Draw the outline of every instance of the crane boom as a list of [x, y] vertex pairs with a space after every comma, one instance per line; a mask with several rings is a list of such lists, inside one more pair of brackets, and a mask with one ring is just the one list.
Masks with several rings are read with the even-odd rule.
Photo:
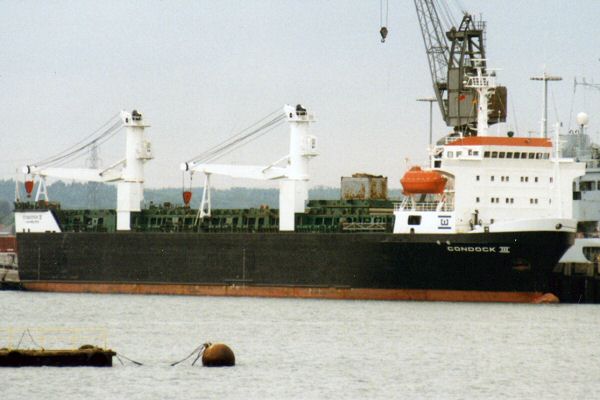
[[447, 86], [447, 81], [448, 61], [450, 58], [450, 50], [436, 9], [432, 0], [414, 0], [416, 10], [428, 60], [434, 90], [440, 110], [443, 116], [445, 121], [448, 114], [447, 103], [444, 98], [444, 93]]

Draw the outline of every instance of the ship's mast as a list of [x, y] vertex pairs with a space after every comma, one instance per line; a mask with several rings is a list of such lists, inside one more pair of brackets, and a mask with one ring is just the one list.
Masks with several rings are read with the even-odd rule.
[[117, 230], [130, 230], [130, 213], [134, 211], [140, 211], [143, 198], [144, 168], [144, 163], [148, 160], [152, 158], [150, 143], [144, 139], [144, 129], [149, 126], [142, 121], [142, 115], [138, 113], [134, 110], [130, 115], [123, 115], [123, 119], [126, 130], [126, 154], [125, 163], [122, 173], [122, 179], [118, 182], [117, 193]]
[[530, 77], [530, 80], [539, 81], [543, 81], [543, 111], [541, 123], [540, 137], [547, 138], [548, 126], [547, 127], [548, 115], [548, 104], [547, 100], [548, 94], [548, 81], [561, 81], [563, 77], [547, 75], [545, 70], [541, 76]]
[[472, 88], [478, 93], [477, 108], [477, 136], [488, 136], [488, 130], [489, 126], [488, 122], [489, 116], [489, 99], [497, 86], [495, 80], [495, 76], [487, 73], [485, 70], [485, 60], [473, 60], [476, 73], [476, 75], [469, 77], [465, 87]]

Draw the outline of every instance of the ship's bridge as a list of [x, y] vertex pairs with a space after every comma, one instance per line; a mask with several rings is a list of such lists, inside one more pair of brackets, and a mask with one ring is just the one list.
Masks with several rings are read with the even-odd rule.
[[[551, 158], [552, 147], [552, 143], [549, 139], [543, 138], [525, 138], [503, 137], [464, 137], [462, 138], [454, 138], [442, 146], [438, 154], [438, 159], [447, 160], [470, 160], [479, 161], [484, 159], [547, 160]], [[433, 167], [440, 168], [443, 163], [439, 162]]]

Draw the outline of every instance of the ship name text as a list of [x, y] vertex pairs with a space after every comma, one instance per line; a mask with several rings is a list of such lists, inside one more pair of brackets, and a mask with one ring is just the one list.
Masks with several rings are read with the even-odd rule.
[[484, 253], [497, 253], [510, 254], [510, 246], [498, 246], [499, 248], [495, 246], [447, 246], [447, 251], [452, 252], [461, 252]]

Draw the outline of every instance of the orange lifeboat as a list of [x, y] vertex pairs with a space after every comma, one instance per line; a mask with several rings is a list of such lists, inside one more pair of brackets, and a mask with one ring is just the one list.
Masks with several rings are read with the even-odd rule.
[[439, 194], [443, 193], [448, 178], [446, 178], [436, 171], [423, 171], [419, 166], [415, 166], [408, 170], [404, 175], [400, 181], [403, 187], [403, 192], [405, 195], [416, 194]]

